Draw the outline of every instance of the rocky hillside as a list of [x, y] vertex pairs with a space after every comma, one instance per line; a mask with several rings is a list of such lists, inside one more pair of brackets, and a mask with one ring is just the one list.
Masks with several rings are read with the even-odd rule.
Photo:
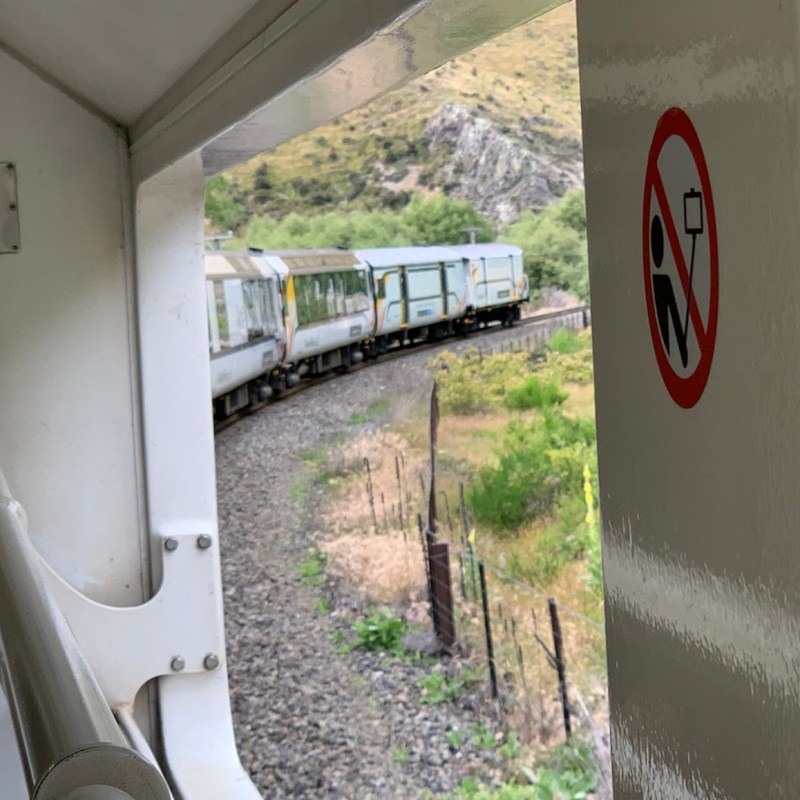
[[514, 222], [525, 209], [540, 210], [583, 180], [574, 3], [569, 4], [483, 45], [403, 87], [308, 134], [301, 136], [213, 181], [209, 191], [216, 197], [208, 213], [216, 227], [240, 227], [254, 216], [282, 217], [291, 212], [311, 214], [329, 210], [401, 209], [413, 195], [440, 192], [469, 200], [499, 227]]

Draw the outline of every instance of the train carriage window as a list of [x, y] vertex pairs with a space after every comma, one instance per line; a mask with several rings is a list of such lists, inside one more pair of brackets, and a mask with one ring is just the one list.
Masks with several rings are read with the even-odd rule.
[[332, 279], [335, 287], [336, 307], [336, 314], [339, 316], [349, 313], [345, 285], [345, 274], [340, 272], [332, 273]]
[[223, 281], [216, 281], [214, 284], [214, 292], [220, 343], [221, 349], [230, 348], [229, 329]]
[[337, 300], [333, 277], [331, 276], [325, 276], [326, 292], [326, 319], [331, 319], [337, 317]]
[[246, 320], [247, 326], [248, 340], [252, 340], [262, 338], [265, 334], [265, 327], [262, 315], [262, 281], [255, 281], [243, 281], [242, 286]]

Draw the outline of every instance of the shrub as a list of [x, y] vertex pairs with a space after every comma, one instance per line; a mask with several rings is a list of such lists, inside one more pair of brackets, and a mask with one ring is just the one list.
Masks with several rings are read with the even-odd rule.
[[491, 527], [498, 533], [514, 531], [528, 519], [550, 513], [559, 497], [566, 495], [581, 496], [582, 474], [585, 463], [594, 463], [594, 422], [590, 419], [572, 419], [553, 409], [547, 409], [530, 422], [512, 421], [509, 425], [497, 466], [487, 467], [480, 471], [477, 481], [469, 487], [468, 500], [477, 521]]
[[491, 412], [500, 408], [507, 393], [521, 384], [529, 373], [528, 354], [522, 353], [480, 356], [474, 351], [460, 358], [451, 352], [443, 352], [430, 361], [428, 366], [434, 373], [437, 381], [440, 407], [443, 414], [464, 415]]
[[544, 383], [534, 374], [529, 376], [523, 385], [509, 391], [505, 399], [505, 406], [511, 410], [526, 410], [536, 408], [541, 409], [563, 404], [569, 394], [561, 390], [556, 380], [552, 378]]
[[548, 342], [547, 347], [549, 351], [564, 354], [568, 354], [578, 352], [586, 347], [585, 341], [580, 335], [563, 328], [556, 331]]

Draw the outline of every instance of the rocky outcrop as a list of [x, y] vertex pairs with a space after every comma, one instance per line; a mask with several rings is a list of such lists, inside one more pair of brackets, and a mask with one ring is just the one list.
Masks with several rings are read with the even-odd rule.
[[435, 181], [452, 196], [469, 200], [481, 212], [501, 227], [514, 222], [524, 210], [538, 211], [560, 197], [569, 189], [583, 185], [582, 144], [574, 138], [556, 136], [543, 129], [539, 118], [520, 119], [517, 127], [500, 129], [477, 111], [461, 105], [448, 103], [429, 120], [426, 131], [431, 156], [439, 165]]

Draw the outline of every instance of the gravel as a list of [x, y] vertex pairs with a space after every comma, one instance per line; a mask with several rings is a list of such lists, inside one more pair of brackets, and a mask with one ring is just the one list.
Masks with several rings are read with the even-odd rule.
[[[478, 750], [471, 734], [479, 723], [498, 730], [490, 704], [482, 698], [463, 694], [455, 704], [421, 705], [417, 680], [430, 673], [432, 666], [358, 650], [346, 653], [335, 643], [336, 632], [349, 630], [341, 615], [321, 613], [319, 604], [327, 589], [311, 587], [299, 572], [313, 542], [315, 509], [325, 500], [321, 488], [297, 492], [308, 469], [298, 454], [355, 432], [347, 420], [379, 397], [392, 396], [394, 409], [414, 405], [428, 393], [432, 381], [424, 365], [434, 353], [428, 349], [391, 362], [378, 363], [309, 389], [283, 402], [277, 402], [223, 430], [216, 438], [219, 507], [228, 658], [233, 716], [242, 762], [266, 798], [419, 798], [427, 794], [449, 794], [469, 774], [496, 782], [502, 765], [496, 751]], [[485, 349], [512, 338], [524, 340], [532, 329], [504, 330], [442, 345], [442, 349], [461, 350], [478, 344]], [[464, 741], [457, 749], [448, 745], [447, 734], [457, 728]]]

